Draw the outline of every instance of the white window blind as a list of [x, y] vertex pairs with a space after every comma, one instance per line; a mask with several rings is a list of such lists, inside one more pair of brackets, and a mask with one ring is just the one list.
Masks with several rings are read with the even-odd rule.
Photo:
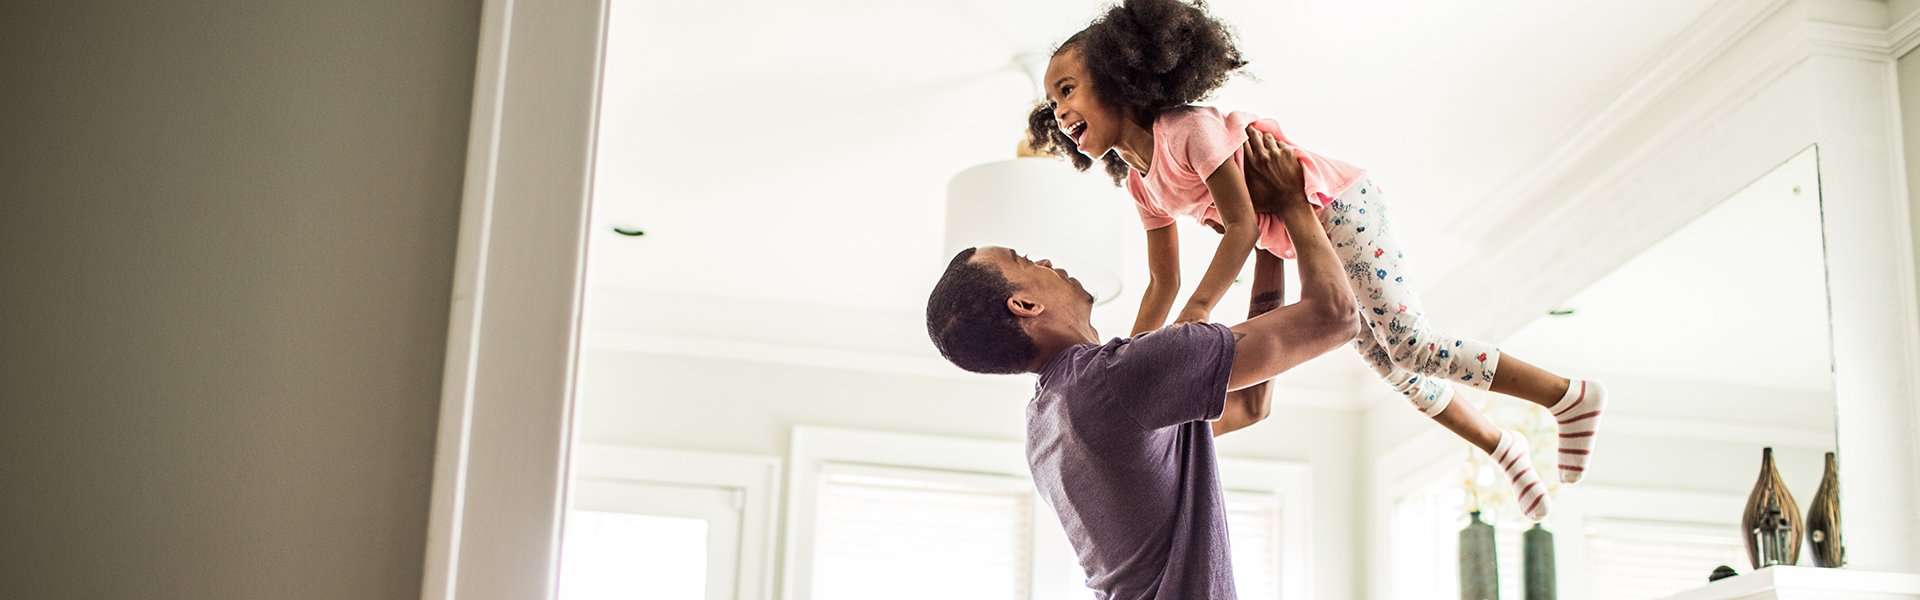
[[1636, 599], [1662, 597], [1704, 585], [1708, 574], [1718, 565], [1746, 566], [1745, 550], [1735, 525], [1608, 519], [1588, 519], [1585, 530], [1592, 596], [1593, 600]]
[[[1225, 505], [1229, 531], [1229, 540], [1237, 597], [1248, 600], [1280, 598], [1281, 590], [1282, 524], [1279, 498], [1268, 492], [1228, 492]], [[1071, 571], [1067, 578], [1075, 583], [1066, 598], [1092, 598], [1092, 593], [1079, 584], [1085, 580], [1085, 574], [1069, 548], [1062, 548], [1066, 555], [1057, 561]], [[1058, 526], [1050, 523], [1042, 526]], [[1050, 599], [1054, 596], [1039, 596]]]
[[1226, 507], [1232, 562], [1237, 596], [1246, 600], [1280, 598], [1281, 525], [1279, 500], [1270, 494], [1252, 494], [1228, 493]]
[[1030, 592], [1033, 494], [1026, 479], [926, 470], [827, 465], [819, 489], [812, 598], [842, 600], [915, 598], [1027, 600]]

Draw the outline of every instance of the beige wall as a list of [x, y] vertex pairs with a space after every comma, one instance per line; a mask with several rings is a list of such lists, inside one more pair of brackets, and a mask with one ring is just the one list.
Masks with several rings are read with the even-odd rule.
[[1920, 268], [1920, 52], [1910, 52], [1897, 60], [1898, 90], [1903, 139], [1907, 190], [1909, 201], [1909, 216], [1912, 220], [1916, 270]]
[[479, 17], [476, 0], [210, 1], [187, 3], [8, 2], [0, 7], [0, 245], [0, 598], [408, 598], [419, 593], [440, 376]]

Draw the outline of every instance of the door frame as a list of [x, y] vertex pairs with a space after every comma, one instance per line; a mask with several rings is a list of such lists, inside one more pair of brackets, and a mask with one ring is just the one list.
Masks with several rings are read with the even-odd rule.
[[593, 161], [607, 6], [606, 0], [484, 0], [477, 52], [474, 92], [451, 305], [421, 597], [428, 600], [546, 599], [554, 596], [560, 532], [565, 512]]

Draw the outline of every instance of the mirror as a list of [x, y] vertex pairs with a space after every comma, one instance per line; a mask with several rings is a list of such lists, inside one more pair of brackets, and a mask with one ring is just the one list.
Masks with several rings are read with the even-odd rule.
[[[1770, 446], [1779, 472], [1805, 518], [1824, 470], [1824, 454], [1835, 449], [1832, 360], [1819, 201], [1817, 152], [1810, 148], [1756, 180], [1568, 299], [1559, 309], [1532, 322], [1500, 344], [1539, 364], [1606, 381], [1610, 400], [1591, 476], [1575, 486], [1558, 486], [1555, 509], [1543, 527], [1554, 534], [1563, 598], [1653, 598], [1699, 587], [1718, 564], [1750, 570], [1740, 526], [1741, 513], [1760, 475], [1762, 450]], [[1479, 494], [1491, 497], [1481, 518], [1495, 525], [1500, 593], [1508, 598], [1522, 593], [1522, 535], [1526, 527], [1480, 464], [1463, 456], [1427, 470], [1430, 480], [1404, 479], [1392, 500], [1391, 543], [1402, 556], [1430, 553], [1440, 558], [1386, 573], [1396, 590], [1458, 588], [1456, 537]], [[1535, 433], [1537, 462], [1551, 461], [1552, 423], [1539, 408], [1475, 393], [1473, 397], [1497, 423]], [[1813, 564], [1803, 550], [1800, 565]]]

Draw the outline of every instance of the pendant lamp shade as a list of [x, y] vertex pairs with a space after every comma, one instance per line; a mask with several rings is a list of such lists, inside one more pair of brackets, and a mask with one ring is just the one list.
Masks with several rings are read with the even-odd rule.
[[1055, 159], [1028, 157], [992, 162], [969, 168], [952, 177], [948, 186], [944, 250], [947, 257], [969, 247], [1000, 246], [1012, 248], [1034, 259], [1048, 259], [1080, 281], [1099, 305], [1116, 297], [1121, 290], [1122, 235], [1139, 235], [1137, 224], [1129, 226], [1124, 216], [1128, 213], [1126, 192], [1112, 186], [1104, 176], [1079, 172]]

